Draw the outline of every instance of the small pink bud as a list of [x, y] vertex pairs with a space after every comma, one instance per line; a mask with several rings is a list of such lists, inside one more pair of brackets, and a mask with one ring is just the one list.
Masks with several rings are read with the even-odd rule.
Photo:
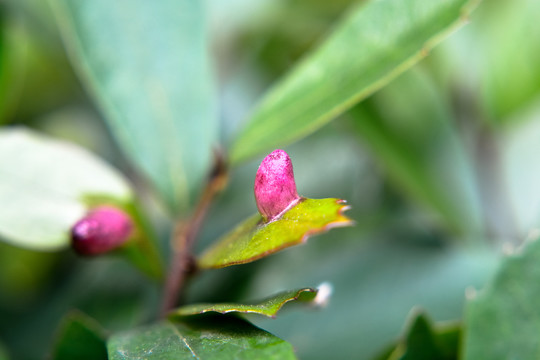
[[129, 239], [133, 229], [133, 224], [129, 216], [122, 211], [116, 208], [107, 206], [103, 206], [93, 210], [75, 224], [71, 229], [72, 245], [73, 249], [81, 255], [96, 255], [108, 252], [121, 246]]
[[270, 221], [280, 216], [286, 210], [296, 203], [300, 198], [297, 192], [291, 159], [286, 152], [278, 149], [266, 156], [259, 167], [256, 175], [254, 188], [256, 203], [259, 211], [266, 221]]

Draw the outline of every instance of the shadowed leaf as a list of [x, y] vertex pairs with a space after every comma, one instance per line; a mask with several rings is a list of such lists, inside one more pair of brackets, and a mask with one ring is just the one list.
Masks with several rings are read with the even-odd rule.
[[151, 360], [214, 359], [224, 360], [231, 359], [296, 359], [291, 345], [243, 320], [227, 316], [199, 318], [195, 321], [185, 321], [181, 323], [174, 323], [166, 321], [153, 325], [112, 336], [108, 343], [108, 352], [110, 360], [147, 359]]
[[72, 359], [85, 360], [107, 360], [107, 353], [104, 330], [99, 325], [96, 321], [80, 312], [73, 312], [64, 318], [54, 347], [52, 360], [68, 360]]

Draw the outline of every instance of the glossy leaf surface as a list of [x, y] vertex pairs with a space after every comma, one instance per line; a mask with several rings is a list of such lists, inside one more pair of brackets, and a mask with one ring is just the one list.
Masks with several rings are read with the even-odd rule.
[[72, 225], [84, 215], [87, 209], [86, 198], [94, 196], [112, 199], [120, 203], [128, 203], [132, 196], [130, 187], [120, 173], [87, 151], [72, 144], [52, 139], [22, 128], [5, 128], [0, 131], [0, 196], [3, 204], [0, 208], [0, 238], [15, 245], [35, 250], [56, 250], [69, 246], [69, 231]]
[[476, 5], [477, 0], [447, 0], [441, 1], [419, 0], [383, 0], [362, 2], [338, 25], [336, 29], [322, 45], [309, 55], [287, 76], [275, 85], [262, 100], [250, 118], [247, 126], [237, 139], [232, 149], [232, 162], [236, 163], [250, 157], [295, 141], [313, 132], [383, 86], [423, 57], [452, 30], [463, 23], [470, 12]]
[[233, 265], [247, 263], [269, 255], [285, 248], [305, 242], [309, 236], [326, 231], [334, 227], [352, 225], [352, 221], [342, 214], [348, 208], [342, 200], [330, 198], [326, 199], [305, 199], [286, 212], [279, 218], [266, 224], [259, 213], [245, 221], [202, 254], [198, 262], [201, 268], [218, 268]]
[[464, 360], [499, 359], [536, 359], [540, 353], [540, 344], [538, 340], [538, 330], [540, 326], [540, 309], [537, 305], [540, 297], [540, 242], [537, 238], [516, 251], [517, 253], [504, 259], [498, 272], [487, 286], [477, 294], [475, 298], [469, 302], [466, 310], [465, 321], [466, 330], [464, 342]]
[[104, 113], [109, 126], [125, 153], [151, 181], [160, 194], [163, 201], [174, 211], [185, 209], [207, 174], [211, 160], [211, 148], [217, 140], [217, 124], [206, 44], [205, 25], [202, 2], [186, 0], [168, 0], [156, 2], [120, 0], [112, 2], [104, 0], [85, 2], [70, 0], [55, 0], [58, 18], [65, 41], [72, 53], [74, 62]]
[[107, 360], [107, 351], [105, 339], [106, 337], [103, 329], [91, 318], [79, 312], [74, 312], [65, 317], [61, 326], [54, 349], [52, 359], [55, 360], [69, 360], [73, 359], [86, 360]]
[[299, 290], [285, 291], [258, 302], [246, 304], [230, 303], [206, 304], [196, 304], [184, 306], [171, 313], [170, 317], [181, 317], [207, 313], [208, 312], [215, 312], [223, 314], [232, 313], [249, 313], [258, 314], [274, 318], [280, 309], [287, 303], [292, 301], [309, 302], [315, 299], [317, 294], [317, 290], [310, 288], [305, 288]]
[[110, 360], [147, 359], [152, 360], [213, 359], [225, 360], [230, 359], [295, 359], [292, 346], [286, 342], [260, 329], [241, 319], [225, 316], [219, 316], [178, 323], [166, 321], [143, 328], [112, 336], [108, 343], [108, 351]]

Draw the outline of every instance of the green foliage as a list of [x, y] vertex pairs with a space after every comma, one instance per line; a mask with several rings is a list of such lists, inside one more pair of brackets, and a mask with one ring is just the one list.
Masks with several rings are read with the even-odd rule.
[[536, 306], [540, 293], [540, 269], [538, 265], [540, 258], [540, 242], [537, 237], [531, 242], [516, 250], [516, 254], [506, 257], [502, 262], [499, 270], [491, 282], [473, 299], [467, 305], [465, 316], [464, 360], [479, 360], [488, 359], [492, 360], [513, 358], [518, 359], [536, 359], [540, 354], [540, 344], [538, 340], [538, 329], [540, 322], [540, 309]]
[[341, 213], [347, 209], [342, 200], [329, 198], [330, 199], [304, 199], [275, 220], [264, 224], [262, 216], [258, 214], [248, 219], [222, 238], [200, 256], [198, 263], [201, 268], [216, 268], [247, 263], [269, 255], [285, 248], [305, 242], [309, 236], [326, 231], [333, 227], [352, 225], [350, 220]]
[[282, 307], [287, 303], [292, 301], [309, 302], [315, 299], [318, 292], [316, 289], [308, 288], [304, 289], [285, 291], [270, 297], [264, 300], [247, 304], [224, 303], [214, 304], [192, 304], [181, 307], [170, 314], [171, 318], [190, 316], [210, 312], [214, 312], [223, 314], [232, 313], [245, 313], [258, 314], [273, 318]]
[[136, 329], [129, 332], [113, 335], [108, 342], [109, 359], [114, 360], [121, 360], [145, 358], [151, 360], [176, 360], [192, 358], [205, 359], [296, 359], [292, 347], [282, 340], [240, 319], [232, 317], [219, 316], [176, 323], [166, 321], [140, 329]]
[[461, 328], [459, 324], [445, 325], [435, 326], [425, 314], [421, 312], [412, 315], [409, 320], [410, 322], [402, 338], [399, 343], [377, 358], [377, 360], [451, 360], [458, 359], [459, 340], [461, 336]]
[[297, 140], [313, 132], [383, 86], [418, 61], [452, 30], [462, 23], [478, 1], [474, 0], [431, 1], [427, 0], [383, 0], [359, 4], [339, 25], [327, 40], [315, 51], [307, 57], [263, 98], [233, 147], [231, 156], [234, 163]]
[[119, 1], [112, 3], [106, 0], [87, 2], [68, 0], [55, 0], [61, 30], [83, 79], [98, 102], [113, 133], [124, 152], [151, 181], [160, 194], [163, 201], [175, 212], [186, 209], [199, 191], [199, 185], [209, 171], [212, 152], [218, 133], [210, 69], [206, 46], [206, 34], [202, 3], [187, 0], [179, 1], [161, 1], [157, 3]]
[[375, 95], [373, 99], [352, 109], [349, 114], [353, 121], [353, 127], [380, 164], [397, 185], [405, 190], [409, 196], [432, 209], [447, 227], [461, 234], [480, 234], [482, 229], [482, 217], [478, 193], [475, 188], [473, 167], [450, 116], [449, 106], [435, 89], [435, 85], [424, 72], [416, 69], [403, 75]]
[[89, 360], [105, 360], [108, 358], [104, 332], [95, 321], [82, 313], [78, 312], [73, 312], [65, 317], [58, 334], [57, 339], [52, 356], [52, 360], [68, 360], [72, 359]]
[[69, 246], [69, 231], [73, 224], [83, 216], [88, 208], [85, 198], [95, 196], [109, 198], [120, 203], [128, 203], [132, 197], [131, 189], [121, 174], [85, 150], [68, 143], [52, 139], [23, 128], [5, 128], [0, 131], [0, 197], [3, 203], [11, 205], [0, 207], [0, 237], [13, 244], [35, 250], [56, 250]]
[[[416, 0], [326, 1], [322, 0], [197, 2], [165, 0], [151, 5], [141, 0], [117, 2], [61, 0], [29, 0], [4, 0], [0, 5], [0, 122], [16, 125], [0, 129], [0, 272], [0, 359], [31, 360], [50, 354], [52, 358], [169, 359], [198, 358], [295, 359], [371, 358], [384, 359], [538, 359], [537, 323], [538, 239], [522, 247], [519, 240], [539, 224], [538, 153], [540, 78], [538, 68], [538, 5], [534, 0], [486, 1], [472, 14], [479, 0]], [[225, 231], [254, 210], [252, 189], [256, 163], [239, 164], [261, 153], [295, 142], [287, 151], [294, 160], [296, 180], [303, 192], [318, 200], [305, 198], [278, 218], [266, 223], [259, 215], [249, 218], [227, 235]], [[128, 242], [109, 256], [81, 258], [67, 248], [71, 226], [91, 209], [101, 205], [120, 207], [136, 224]], [[288, 302], [317, 305], [317, 311], [278, 311]], [[501, 258], [497, 255], [506, 241], [515, 245], [517, 255]], [[420, 307], [435, 319], [414, 311], [401, 337], [401, 328], [410, 309]], [[482, 288], [498, 264], [500, 269], [494, 280], [475, 297], [472, 288]], [[299, 289], [299, 285], [330, 282], [333, 298], [326, 287]], [[293, 247], [318, 233], [321, 239], [303, 247]], [[353, 223], [357, 226], [326, 233], [329, 228]], [[169, 260], [170, 272], [162, 283], [163, 263]], [[463, 29], [439, 46], [435, 46], [464, 23]], [[244, 300], [275, 293], [258, 303]], [[243, 319], [245, 312], [266, 315], [249, 317], [252, 324]], [[255, 103], [245, 127], [238, 126]], [[154, 279], [143, 277], [129, 266], [133, 265]], [[466, 321], [443, 325], [464, 315]]]

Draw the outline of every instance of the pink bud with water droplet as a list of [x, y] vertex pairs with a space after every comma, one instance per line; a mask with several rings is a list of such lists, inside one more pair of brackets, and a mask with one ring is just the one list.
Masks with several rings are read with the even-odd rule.
[[259, 167], [256, 175], [254, 188], [256, 203], [259, 211], [266, 221], [271, 221], [279, 217], [280, 215], [293, 206], [301, 199], [297, 192], [291, 159], [286, 152], [278, 149], [266, 156]]
[[94, 209], [72, 227], [71, 231], [72, 247], [79, 255], [97, 255], [109, 252], [123, 245], [129, 238], [133, 231], [133, 223], [129, 216], [122, 211], [116, 208], [108, 206], [103, 206]]

